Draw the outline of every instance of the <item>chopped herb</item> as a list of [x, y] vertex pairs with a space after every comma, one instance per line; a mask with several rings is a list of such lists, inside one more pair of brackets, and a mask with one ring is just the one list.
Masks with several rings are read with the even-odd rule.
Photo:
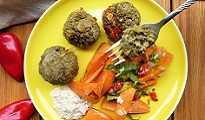
[[107, 66], [106, 69], [111, 70], [116, 73], [118, 72], [117, 66], [118, 68], [118, 66], [113, 65], [115, 64], [111, 64]]
[[150, 94], [148, 92], [150, 91], [147, 89], [136, 88], [139, 90], [136, 92], [137, 97], [140, 98], [142, 96], [148, 96]]
[[118, 92], [117, 90], [117, 94], [119, 94], [124, 91], [130, 88], [131, 87], [125, 87], [121, 88]]
[[150, 54], [149, 60], [155, 62], [153, 63], [157, 63], [158, 62], [160, 58], [160, 54], [155, 52], [151, 55]]
[[132, 81], [136, 81], [139, 82], [139, 80], [137, 76], [133, 73], [131, 73], [130, 72], [129, 77]]
[[112, 92], [111, 95], [113, 96], [117, 96], [119, 94], [116, 92]]
[[148, 99], [147, 102], [148, 105], [150, 105], [150, 99]]
[[127, 114], [127, 117], [131, 120], [140, 120], [141, 117], [137, 118], [136, 119], [132, 118], [131, 114]]
[[150, 64], [149, 68], [150, 70], [154, 68], [156, 68], [160, 65], [159, 64], [149, 61], [148, 62], [149, 66]]
[[112, 94], [107, 94], [107, 100], [112, 100], [117, 99], [118, 95], [122, 92], [128, 89], [129, 88], [131, 87], [125, 87], [123, 88], [122, 88], [119, 90], [115, 92], [110, 93]]
[[143, 91], [144, 90], [139, 90], [137, 93], [137, 97], [140, 97], [142, 95]]
[[106, 97], [108, 101], [110, 100], [114, 100], [118, 98], [118, 96], [114, 96], [106, 94], [108, 95]]
[[136, 89], [141, 90], [141, 88], [140, 88], [138, 83], [140, 83], [136, 81], [132, 83], [132, 87], [134, 88], [138, 88]]
[[[116, 66], [112, 64], [110, 65], [108, 65], [107, 69], [110, 70], [111, 70], [117, 74], [115, 75], [116, 77], [117, 78], [122, 81], [125, 81], [129, 79], [136, 79], [138, 71], [139, 71], [140, 65], [135, 65], [131, 62], [127, 62], [129, 63], [123, 63], [120, 65], [116, 65]], [[135, 77], [133, 76], [134, 74], [135, 76]]]

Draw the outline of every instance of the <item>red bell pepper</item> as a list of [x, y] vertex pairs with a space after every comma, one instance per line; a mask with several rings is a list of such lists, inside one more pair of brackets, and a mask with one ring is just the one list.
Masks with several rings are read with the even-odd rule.
[[19, 100], [7, 105], [4, 107], [0, 109], [0, 119], [3, 120], [29, 120], [27, 119], [31, 116], [35, 109], [34, 110], [34, 106], [32, 102], [29, 98], [27, 98], [25, 99]]
[[19, 82], [21, 82], [23, 79], [23, 52], [21, 43], [17, 36], [10, 32], [5, 32], [7, 33], [0, 34], [0, 63], [1, 65], [8, 74], [13, 78]]

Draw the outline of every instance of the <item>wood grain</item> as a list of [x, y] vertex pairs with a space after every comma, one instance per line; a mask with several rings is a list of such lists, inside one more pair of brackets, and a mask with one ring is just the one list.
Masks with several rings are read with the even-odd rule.
[[[22, 99], [27, 98], [29, 97], [26, 89], [25, 82], [18, 82], [12, 78], [4, 71], [2, 67], [0, 67], [0, 94], [1, 98], [0, 103], [0, 108], [12, 102]], [[8, 31], [13, 32], [20, 40], [22, 44], [23, 50], [25, 50], [26, 42], [27, 44], [28, 37], [35, 23], [34, 21], [33, 23], [29, 23], [21, 25], [17, 25], [9, 28], [7, 29], [1, 30], [0, 33], [2, 33]], [[38, 120], [40, 119], [40, 115], [39, 115], [36, 110], [31, 117], [30, 120]]]
[[171, 12], [171, 5], [170, 0], [154, 0], [162, 7], [169, 13]]
[[[185, 11], [184, 11], [178, 16], [174, 19], [178, 26], [183, 36], [187, 50], [188, 56], [188, 66], [189, 64], [188, 73], [188, 78], [184, 94], [177, 108], [174, 113], [174, 120], [200, 120], [204, 119], [205, 104], [204, 99], [205, 101], [205, 76], [204, 72], [205, 66], [204, 59], [205, 61], [205, 47], [204, 49], [205, 41], [205, 1], [198, 1], [193, 5]], [[186, 0], [173, 0], [173, 9], [175, 8], [185, 1]]]

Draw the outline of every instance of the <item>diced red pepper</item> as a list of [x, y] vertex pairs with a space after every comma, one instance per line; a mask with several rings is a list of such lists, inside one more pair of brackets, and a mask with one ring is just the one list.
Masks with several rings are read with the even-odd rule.
[[146, 55], [148, 54], [142, 54], [141, 57], [144, 61], [148, 61], [149, 59], [150, 58]]
[[[109, 10], [108, 7], [105, 11], [105, 15], [111, 17], [110, 14], [111, 15], [112, 15]], [[113, 16], [112, 17], [113, 18], [109, 18], [114, 26], [115, 26], [115, 20]]]
[[141, 96], [148, 96], [149, 94], [145, 92], [140, 93], [140, 95], [138, 95], [140, 91], [136, 91], [136, 93], [133, 98], [133, 102], [134, 101], [141, 98]]
[[92, 18], [95, 20], [97, 20], [97, 18], [95, 17]]
[[114, 39], [115, 37], [114, 31], [112, 30], [110, 34], [110, 37]]
[[111, 87], [108, 91], [108, 93], [112, 93], [117, 91], [121, 89], [123, 86], [121, 82], [117, 81], [115, 85]]
[[150, 94], [151, 99], [154, 101], [158, 101], [158, 99], [155, 91], [152, 91]]
[[146, 64], [142, 64], [140, 67], [138, 74], [139, 77], [143, 77], [146, 73], [148, 68], [149, 68], [149, 64], [145, 63]]
[[105, 10], [105, 15], [110, 17], [109, 20], [113, 23], [111, 24], [115, 27], [110, 28], [112, 27], [104, 26], [105, 30], [106, 29], [110, 32], [109, 36], [113, 39], [115, 39], [115, 33], [118, 34], [122, 32], [122, 29], [121, 31], [119, 27], [115, 25], [115, 19], [110, 12], [108, 8]]
[[144, 76], [146, 72], [145, 69], [141, 69], [138, 73], [139, 78], [140, 77], [143, 77]]
[[115, 34], [113, 30], [111, 30], [113, 29], [108, 26], [104, 26], [104, 28], [108, 30], [110, 32], [109, 36], [113, 39], [115, 38]]
[[116, 91], [120, 90], [123, 86], [121, 82], [117, 81], [114, 87]]
[[108, 8], [105, 10], [105, 14], [106, 16], [110, 14], [110, 12]]
[[114, 91], [115, 93], [114, 87], [110, 87], [110, 89], [108, 91], [109, 94], [113, 93]]
[[141, 96], [138, 97], [136, 93], [133, 98], [133, 101], [135, 101], [139, 99], [140, 99]]
[[121, 33], [122, 32], [118, 26], [114, 26], [114, 28], [117, 34]]

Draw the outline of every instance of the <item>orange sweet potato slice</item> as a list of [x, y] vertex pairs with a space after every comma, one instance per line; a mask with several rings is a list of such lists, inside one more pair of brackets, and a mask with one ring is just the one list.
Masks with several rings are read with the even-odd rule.
[[157, 79], [153, 79], [149, 80], [140, 85], [138, 86], [143, 89], [144, 88], [149, 87], [157, 83]]
[[115, 72], [114, 74], [111, 70], [107, 70], [106, 67], [108, 64], [112, 64], [112, 58], [108, 58], [108, 55], [111, 53], [105, 53], [105, 51], [111, 46], [105, 43], [102, 43], [92, 58], [88, 65], [86, 69], [86, 72], [83, 78], [79, 82], [72, 80], [68, 85], [75, 93], [89, 101], [95, 104], [96, 103], [97, 103], [105, 92], [109, 89], [113, 82], [115, 77]]
[[155, 46], [152, 46], [148, 48], [147, 48], [146, 52], [145, 52], [147, 56], [149, 56], [153, 54], [153, 53], [157, 51], [157, 45], [153, 45]]
[[115, 57], [110, 57], [107, 61], [107, 62], [102, 72], [99, 76], [94, 82], [97, 83], [102, 83], [103, 84], [102, 93], [103, 94], [105, 94], [109, 89], [112, 85], [113, 82], [115, 78], [115, 73], [113, 71], [109, 70], [106, 69], [106, 68], [109, 64], [113, 64], [112, 59]]
[[140, 99], [136, 99], [138, 100], [134, 101], [134, 103], [132, 103], [129, 109], [128, 113], [140, 113], [140, 114], [149, 112], [150, 110], [150, 106], [141, 100]]
[[134, 95], [136, 91], [137, 90], [127, 84], [124, 84], [123, 87], [130, 87], [124, 91], [120, 93], [119, 98], [120, 96], [123, 101], [122, 103], [117, 103], [116, 109], [115, 113], [114, 120], [124, 120], [126, 117], [129, 109], [131, 105], [131, 103], [133, 99]]
[[86, 69], [86, 71], [84, 77], [80, 80], [83, 82], [91, 82], [96, 79], [103, 69], [106, 64], [106, 62], [108, 58], [108, 56], [112, 51], [105, 53], [105, 52], [110, 46], [109, 44], [103, 43], [102, 43], [97, 50], [89, 63]]
[[101, 98], [102, 95], [101, 92], [103, 85], [100, 83], [88, 83], [78, 82], [73, 80], [71, 81], [70, 81], [68, 85], [70, 88], [72, 90], [78, 95], [83, 98], [95, 104], [95, 103], [99, 103], [98, 102]]
[[101, 107], [108, 110], [112, 111], [116, 111], [116, 108], [117, 104], [116, 100], [107, 100], [107, 98], [105, 97], [102, 102]]
[[112, 120], [114, 119], [110, 117], [110, 116], [103, 112], [93, 108], [89, 108], [85, 116], [84, 117], [85, 120]]
[[[150, 111], [150, 106], [141, 100], [139, 99], [136, 100], [136, 102], [135, 100], [133, 104], [132, 102], [128, 111], [128, 113], [139, 114], [146, 113]], [[109, 101], [105, 98], [104, 98], [101, 105], [102, 108], [112, 111], [116, 111], [116, 108], [117, 104], [116, 100], [113, 100]]]

